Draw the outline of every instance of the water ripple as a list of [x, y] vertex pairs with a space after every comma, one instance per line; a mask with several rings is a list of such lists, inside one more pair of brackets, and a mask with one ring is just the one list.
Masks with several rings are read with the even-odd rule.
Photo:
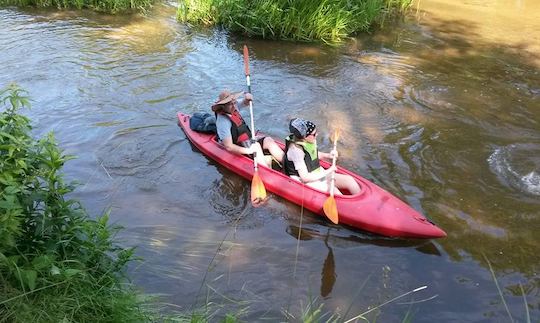
[[540, 145], [536, 144], [515, 144], [496, 148], [487, 160], [492, 170], [503, 184], [527, 193], [536, 195], [540, 195]]
[[150, 126], [126, 128], [116, 132], [104, 145], [99, 148], [96, 154], [103, 165], [111, 175], [143, 177], [153, 170], [158, 169], [167, 163], [170, 159], [166, 154], [173, 144], [173, 142], [164, 145], [159, 139], [163, 135], [159, 128], [164, 125], [148, 125]]

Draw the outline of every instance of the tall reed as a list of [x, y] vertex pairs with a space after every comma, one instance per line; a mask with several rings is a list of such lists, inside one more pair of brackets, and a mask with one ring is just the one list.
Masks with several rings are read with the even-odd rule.
[[277, 39], [301, 41], [311, 41], [318, 40], [328, 43], [338, 43], [353, 34], [367, 30], [382, 17], [390, 12], [400, 12], [407, 9], [413, 0], [277, 0], [262, 0], [254, 1], [232, 0], [179, 0], [177, 15], [178, 20], [195, 24], [210, 25], [220, 25], [234, 32], [242, 33], [247, 35], [269, 39]]

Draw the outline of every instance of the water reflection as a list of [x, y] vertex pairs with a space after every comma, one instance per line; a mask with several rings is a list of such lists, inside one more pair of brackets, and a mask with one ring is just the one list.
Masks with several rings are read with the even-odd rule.
[[[282, 68], [291, 69], [298, 73], [313, 77], [311, 76], [323, 77], [330, 76], [338, 64], [341, 59], [340, 51], [339, 47], [333, 48], [320, 44], [312, 44], [288, 42], [280, 43], [280, 46], [276, 47], [273, 42], [264, 41], [255, 39], [237, 38], [232, 38], [229, 45], [241, 55], [245, 43], [250, 49], [250, 54], [255, 62], [260, 61], [269, 61], [273, 63], [272, 68]], [[258, 65], [255, 65], [255, 74]]]
[[[396, 248], [413, 248], [422, 253], [429, 255], [440, 256], [441, 254], [436, 245], [431, 240], [397, 239], [372, 235], [368, 233], [351, 232], [350, 230], [340, 227], [336, 227], [328, 229], [327, 233], [321, 233], [325, 228], [317, 228], [318, 225], [309, 223], [300, 228], [299, 226], [290, 224], [287, 229], [287, 233], [297, 239], [304, 240], [311, 240], [315, 239], [324, 241], [326, 245], [329, 243], [335, 247], [344, 248], [352, 248], [367, 244], [370, 245], [375, 245], [383, 247]], [[333, 231], [331, 235], [331, 230]]]
[[248, 182], [244, 179], [218, 165], [215, 165], [222, 176], [214, 180], [210, 188], [207, 193], [209, 203], [213, 207], [215, 211], [221, 214], [231, 222], [238, 222], [241, 218], [250, 203]]
[[332, 291], [334, 284], [336, 280], [337, 276], [335, 269], [334, 255], [332, 249], [328, 243], [328, 238], [330, 233], [330, 229], [328, 229], [327, 235], [324, 241], [326, 246], [328, 250], [328, 253], [323, 265], [321, 273], [321, 284], [320, 293], [322, 297], [327, 297]]
[[332, 228], [324, 228], [317, 224], [308, 222], [302, 228], [293, 224], [288, 225], [286, 232], [293, 237], [302, 241], [317, 240], [322, 240], [328, 251], [322, 265], [321, 276], [320, 294], [324, 299], [330, 296], [338, 277], [334, 257], [334, 253], [332, 246], [338, 248], [356, 248], [365, 244], [371, 244], [384, 247], [397, 248], [413, 248], [421, 253], [428, 255], [441, 256], [440, 252], [436, 245], [431, 241], [419, 240], [409, 240], [385, 238], [368, 234], [352, 233], [346, 229], [338, 227]]

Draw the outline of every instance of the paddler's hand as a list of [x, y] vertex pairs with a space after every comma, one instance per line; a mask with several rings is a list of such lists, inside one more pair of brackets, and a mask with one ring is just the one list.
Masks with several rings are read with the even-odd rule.
[[337, 170], [337, 166], [333, 165], [330, 166], [330, 167], [326, 169], [326, 176], [330, 176], [332, 173], [333, 172]]
[[253, 145], [252, 145], [248, 147], [244, 147], [244, 151], [243, 154], [248, 155], [249, 155], [253, 154], [256, 150], [255, 146]]
[[248, 92], [244, 92], [244, 98], [243, 103], [245, 106], [249, 105], [249, 102], [253, 100], [253, 96], [252, 94]]
[[244, 154], [249, 155], [253, 154], [254, 153], [261, 150], [260, 145], [258, 142], [256, 142], [250, 145], [251, 146], [244, 148], [246, 149], [244, 153]]

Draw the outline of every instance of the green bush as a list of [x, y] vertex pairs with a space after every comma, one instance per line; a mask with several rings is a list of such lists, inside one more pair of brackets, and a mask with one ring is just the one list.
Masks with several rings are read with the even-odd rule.
[[180, 21], [206, 25], [220, 25], [234, 32], [239, 32], [251, 36], [256, 36], [269, 39], [280, 39], [300, 41], [307, 41], [320, 40], [326, 43], [337, 43], [349, 36], [359, 32], [368, 30], [372, 24], [383, 19], [386, 14], [406, 10], [413, 0], [284, 0], [260, 0], [254, 1], [232, 0], [179, 0], [177, 17]]
[[108, 213], [94, 220], [89, 217], [77, 201], [65, 198], [67, 194], [73, 191], [73, 186], [65, 183], [60, 172], [64, 163], [73, 157], [63, 155], [51, 134], [40, 140], [35, 140], [30, 136], [31, 127], [29, 118], [17, 113], [20, 108], [29, 106], [29, 101], [24, 90], [12, 85], [0, 92], [0, 100], [5, 109], [0, 112], [0, 322], [31, 322], [140, 321], [147, 318], [137, 299], [137, 295], [126, 282], [123, 273], [127, 262], [132, 259], [133, 249], [120, 248], [113, 243], [114, 234], [120, 228], [108, 226]]

